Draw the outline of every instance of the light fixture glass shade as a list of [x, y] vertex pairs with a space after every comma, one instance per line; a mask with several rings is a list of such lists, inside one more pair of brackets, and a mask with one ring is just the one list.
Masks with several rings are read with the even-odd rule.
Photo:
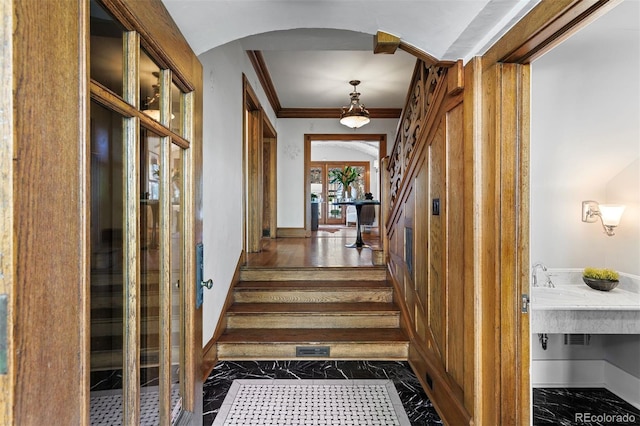
[[348, 83], [353, 86], [353, 92], [350, 93], [350, 99], [351, 99], [349, 107], [343, 107], [340, 120], [340, 123], [353, 129], [359, 128], [370, 122], [370, 116], [364, 105], [360, 104], [359, 98], [360, 94], [357, 91], [357, 86], [361, 82], [358, 80], [352, 80]]
[[348, 127], [353, 128], [359, 128], [365, 125], [371, 121], [368, 115], [361, 115], [358, 113], [351, 115], [343, 115], [340, 120], [340, 123]]
[[626, 207], [625, 205], [604, 204], [600, 204], [599, 208], [603, 224], [607, 226], [618, 226], [620, 222], [623, 213]]

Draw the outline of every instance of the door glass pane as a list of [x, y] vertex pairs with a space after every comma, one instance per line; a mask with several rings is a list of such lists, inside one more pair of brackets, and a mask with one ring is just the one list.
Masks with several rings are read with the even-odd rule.
[[182, 148], [172, 144], [171, 155], [171, 181], [170, 185], [171, 203], [171, 218], [170, 222], [171, 232], [171, 257], [170, 261], [172, 290], [171, 295], [171, 404], [172, 422], [176, 420], [181, 410], [184, 381], [182, 375], [184, 370], [179, 366], [184, 364], [182, 360], [183, 356], [182, 352], [183, 326], [181, 313], [184, 309], [183, 290], [182, 282], [184, 284], [183, 273], [183, 247], [182, 216], [183, 212], [182, 181]]
[[177, 85], [172, 82], [171, 87], [171, 125], [169, 126], [172, 131], [184, 137], [182, 130], [182, 109], [183, 105], [182, 100], [183, 94]]
[[140, 84], [140, 108], [146, 114], [157, 121], [160, 121], [160, 84], [159, 80], [160, 72], [160, 68], [142, 48], [140, 50], [139, 74]]
[[94, 0], [90, 0], [90, 32], [91, 36], [90, 45], [90, 75], [92, 79], [100, 83], [118, 95], [122, 96], [123, 92], [123, 28]]
[[[312, 215], [316, 213], [315, 208], [313, 206], [314, 202], [318, 204], [318, 207], [325, 197], [323, 195], [324, 186], [323, 188], [323, 166], [310, 166], [310, 188], [312, 208]], [[319, 223], [323, 223], [322, 220], [322, 209], [316, 207], [318, 211], [317, 212], [317, 219]], [[312, 216], [312, 225], [314, 220]]]
[[340, 223], [344, 222], [343, 207], [334, 204], [332, 203], [343, 197], [342, 193], [343, 189], [341, 183], [329, 183], [330, 179], [328, 177], [331, 173], [332, 170], [343, 170], [342, 164], [337, 166], [329, 166], [327, 169], [327, 176], [325, 176], [325, 180], [327, 183], [327, 200], [326, 204], [327, 212], [327, 223]]
[[141, 132], [140, 179], [140, 192], [143, 196], [140, 205], [140, 234], [141, 238], [140, 267], [141, 274], [140, 287], [140, 377], [141, 381], [140, 410], [140, 420], [144, 422], [159, 418], [159, 375], [160, 323], [159, 319], [160, 311], [160, 270], [159, 245], [159, 194], [160, 144], [161, 138], [153, 132], [143, 128]]
[[364, 195], [366, 191], [365, 184], [365, 180], [367, 169], [365, 166], [352, 166], [357, 171], [358, 175], [357, 179], [350, 185], [355, 191], [355, 199], [364, 199]]
[[90, 356], [91, 424], [99, 424], [105, 418], [113, 419], [114, 424], [121, 424], [122, 414], [123, 286], [123, 188], [123, 119], [120, 115], [91, 101], [90, 154], [91, 205], [90, 232], [91, 263], [90, 268], [90, 287], [91, 321]]

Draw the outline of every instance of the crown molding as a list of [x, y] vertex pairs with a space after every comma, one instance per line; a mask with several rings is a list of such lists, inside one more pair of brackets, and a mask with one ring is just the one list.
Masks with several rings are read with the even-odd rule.
[[[331, 108], [283, 108], [280, 103], [274, 86], [261, 51], [251, 50], [246, 52], [255, 71], [270, 104], [275, 113], [277, 118], [307, 118], [305, 119], [333, 118], [337, 119], [340, 117], [341, 107]], [[368, 108], [371, 119], [390, 118], [400, 118], [402, 110], [401, 108]]]

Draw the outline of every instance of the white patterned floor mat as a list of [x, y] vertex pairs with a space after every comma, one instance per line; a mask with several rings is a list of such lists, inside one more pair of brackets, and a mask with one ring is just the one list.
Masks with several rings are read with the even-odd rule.
[[264, 426], [268, 425], [289, 426], [315, 425], [388, 426], [411, 426], [393, 383], [388, 380], [263, 380], [234, 380], [214, 421], [213, 426]]

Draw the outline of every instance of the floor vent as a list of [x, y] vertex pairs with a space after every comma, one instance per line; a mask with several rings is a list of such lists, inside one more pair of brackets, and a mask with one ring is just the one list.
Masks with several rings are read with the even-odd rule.
[[328, 357], [330, 354], [330, 346], [315, 346], [307, 347], [297, 346], [296, 349], [296, 357]]
[[564, 334], [564, 345], [577, 345], [584, 346], [590, 344], [590, 338], [591, 338], [590, 334]]

